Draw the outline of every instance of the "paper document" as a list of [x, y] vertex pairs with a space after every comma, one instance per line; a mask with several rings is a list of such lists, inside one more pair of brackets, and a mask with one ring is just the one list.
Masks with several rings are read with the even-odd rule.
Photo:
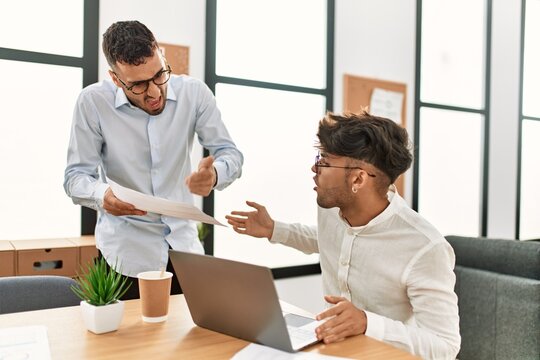
[[109, 179], [107, 179], [112, 191], [117, 198], [123, 201], [134, 205], [137, 209], [160, 214], [179, 218], [193, 220], [210, 224], [225, 226], [214, 218], [206, 214], [193, 205], [187, 203], [177, 202], [149, 195], [141, 193], [131, 189], [122, 186]]
[[254, 359], [261, 360], [298, 360], [321, 359], [345, 359], [347, 358], [330, 356], [311, 352], [303, 352], [291, 353], [279, 350], [258, 344], [252, 343], [244, 348], [233, 356], [230, 360], [250, 360]]
[[13, 327], [0, 329], [0, 359], [17, 359], [40, 360], [51, 360], [49, 345], [47, 335], [47, 328], [44, 326], [22, 326], [20, 327]]
[[398, 92], [390, 91], [378, 88], [375, 88], [371, 96], [369, 111], [371, 115], [388, 118], [399, 124], [402, 124], [402, 107], [404, 97], [402, 93]]

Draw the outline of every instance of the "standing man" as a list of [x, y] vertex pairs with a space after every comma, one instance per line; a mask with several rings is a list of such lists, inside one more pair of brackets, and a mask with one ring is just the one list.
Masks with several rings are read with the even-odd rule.
[[[75, 106], [64, 183], [65, 190], [75, 203], [97, 210], [99, 215], [95, 233], [97, 247], [110, 266], [118, 263], [123, 274], [130, 276], [133, 284], [124, 299], [139, 297], [136, 275], [140, 272], [160, 269], [168, 264], [167, 269], [173, 271], [167, 256], [169, 247], [179, 250], [203, 253], [194, 222], [142, 211], [116, 198], [106, 181], [106, 177], [124, 186], [146, 194], [181, 202], [193, 203], [193, 194], [207, 196], [215, 188], [221, 191], [241, 175], [243, 157], [232, 140], [222, 120], [213, 94], [203, 82], [187, 76], [171, 75], [171, 69], [160, 50], [153, 33], [139, 21], [123, 21], [112, 24], [103, 35], [103, 51], [109, 65], [110, 80], [91, 85], [82, 90]], [[210, 156], [202, 159], [195, 172], [191, 170], [190, 155], [195, 134], [203, 146], [209, 150]], [[177, 280], [173, 279], [173, 293], [181, 292]]]
[[404, 349], [425, 359], [455, 359], [460, 347], [459, 320], [453, 268], [455, 260], [453, 249], [436, 229], [409, 207], [396, 191], [394, 181], [409, 168], [412, 160], [407, 132], [391, 120], [364, 114], [341, 116], [330, 114], [320, 121], [318, 135], [320, 151], [312, 168], [319, 207], [317, 227], [283, 223], [273, 220], [263, 206], [253, 202], [246, 202], [256, 211], [247, 212], [233, 211], [228, 221], [238, 233], [267, 238], [273, 243], [281, 243], [307, 253], [319, 253], [325, 298], [330, 307], [316, 316], [318, 320], [327, 319], [316, 331], [318, 338], [326, 343], [338, 342], [352, 335], [365, 334]]

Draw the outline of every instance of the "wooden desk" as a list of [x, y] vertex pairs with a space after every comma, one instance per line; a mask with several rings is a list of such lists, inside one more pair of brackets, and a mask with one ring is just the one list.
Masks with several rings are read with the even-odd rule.
[[[193, 323], [183, 295], [175, 295], [171, 297], [169, 318], [166, 322], [155, 324], [144, 323], [141, 318], [139, 300], [126, 301], [123, 321], [118, 331], [100, 335], [95, 335], [85, 329], [78, 306], [45, 310], [0, 315], [0, 328], [16, 326], [43, 325], [47, 327], [50, 350], [52, 359], [176, 359], [229, 359], [249, 343], [245, 341], [198, 327]], [[342, 342], [328, 345], [318, 344], [309, 347], [305, 350], [324, 354], [362, 359], [408, 360], [417, 358], [408, 353], [363, 335], [350, 338]], [[294, 312], [295, 307], [283, 305], [285, 311]]]

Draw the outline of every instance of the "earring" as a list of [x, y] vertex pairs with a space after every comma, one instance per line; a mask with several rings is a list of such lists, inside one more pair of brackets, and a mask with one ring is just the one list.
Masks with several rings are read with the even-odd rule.
[[357, 188], [356, 187], [352, 187], [352, 191], [353, 193], [357, 193]]

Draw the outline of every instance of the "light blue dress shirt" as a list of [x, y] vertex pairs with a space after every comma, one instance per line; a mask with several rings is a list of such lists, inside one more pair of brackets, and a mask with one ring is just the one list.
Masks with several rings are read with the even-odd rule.
[[65, 191], [75, 203], [97, 210], [99, 215], [95, 233], [97, 246], [110, 264], [119, 263], [123, 274], [134, 277], [141, 271], [158, 270], [167, 264], [169, 244], [173, 249], [203, 253], [203, 248], [197, 236], [196, 224], [191, 221], [150, 213], [144, 216], [114, 216], [104, 211], [102, 207], [104, 194], [109, 186], [106, 182], [105, 176], [124, 186], [146, 194], [181, 202], [193, 203], [193, 196], [183, 181], [192, 173], [190, 158], [195, 133], [200, 143], [215, 157], [214, 165], [219, 179], [215, 187], [220, 191], [241, 175], [243, 157], [232, 140], [222, 120], [213, 95], [205, 83], [190, 77], [173, 75], [167, 84], [166, 106], [161, 114], [153, 116], [132, 105], [122, 90], [109, 80], [88, 86], [79, 95], [74, 112], [64, 182]]

